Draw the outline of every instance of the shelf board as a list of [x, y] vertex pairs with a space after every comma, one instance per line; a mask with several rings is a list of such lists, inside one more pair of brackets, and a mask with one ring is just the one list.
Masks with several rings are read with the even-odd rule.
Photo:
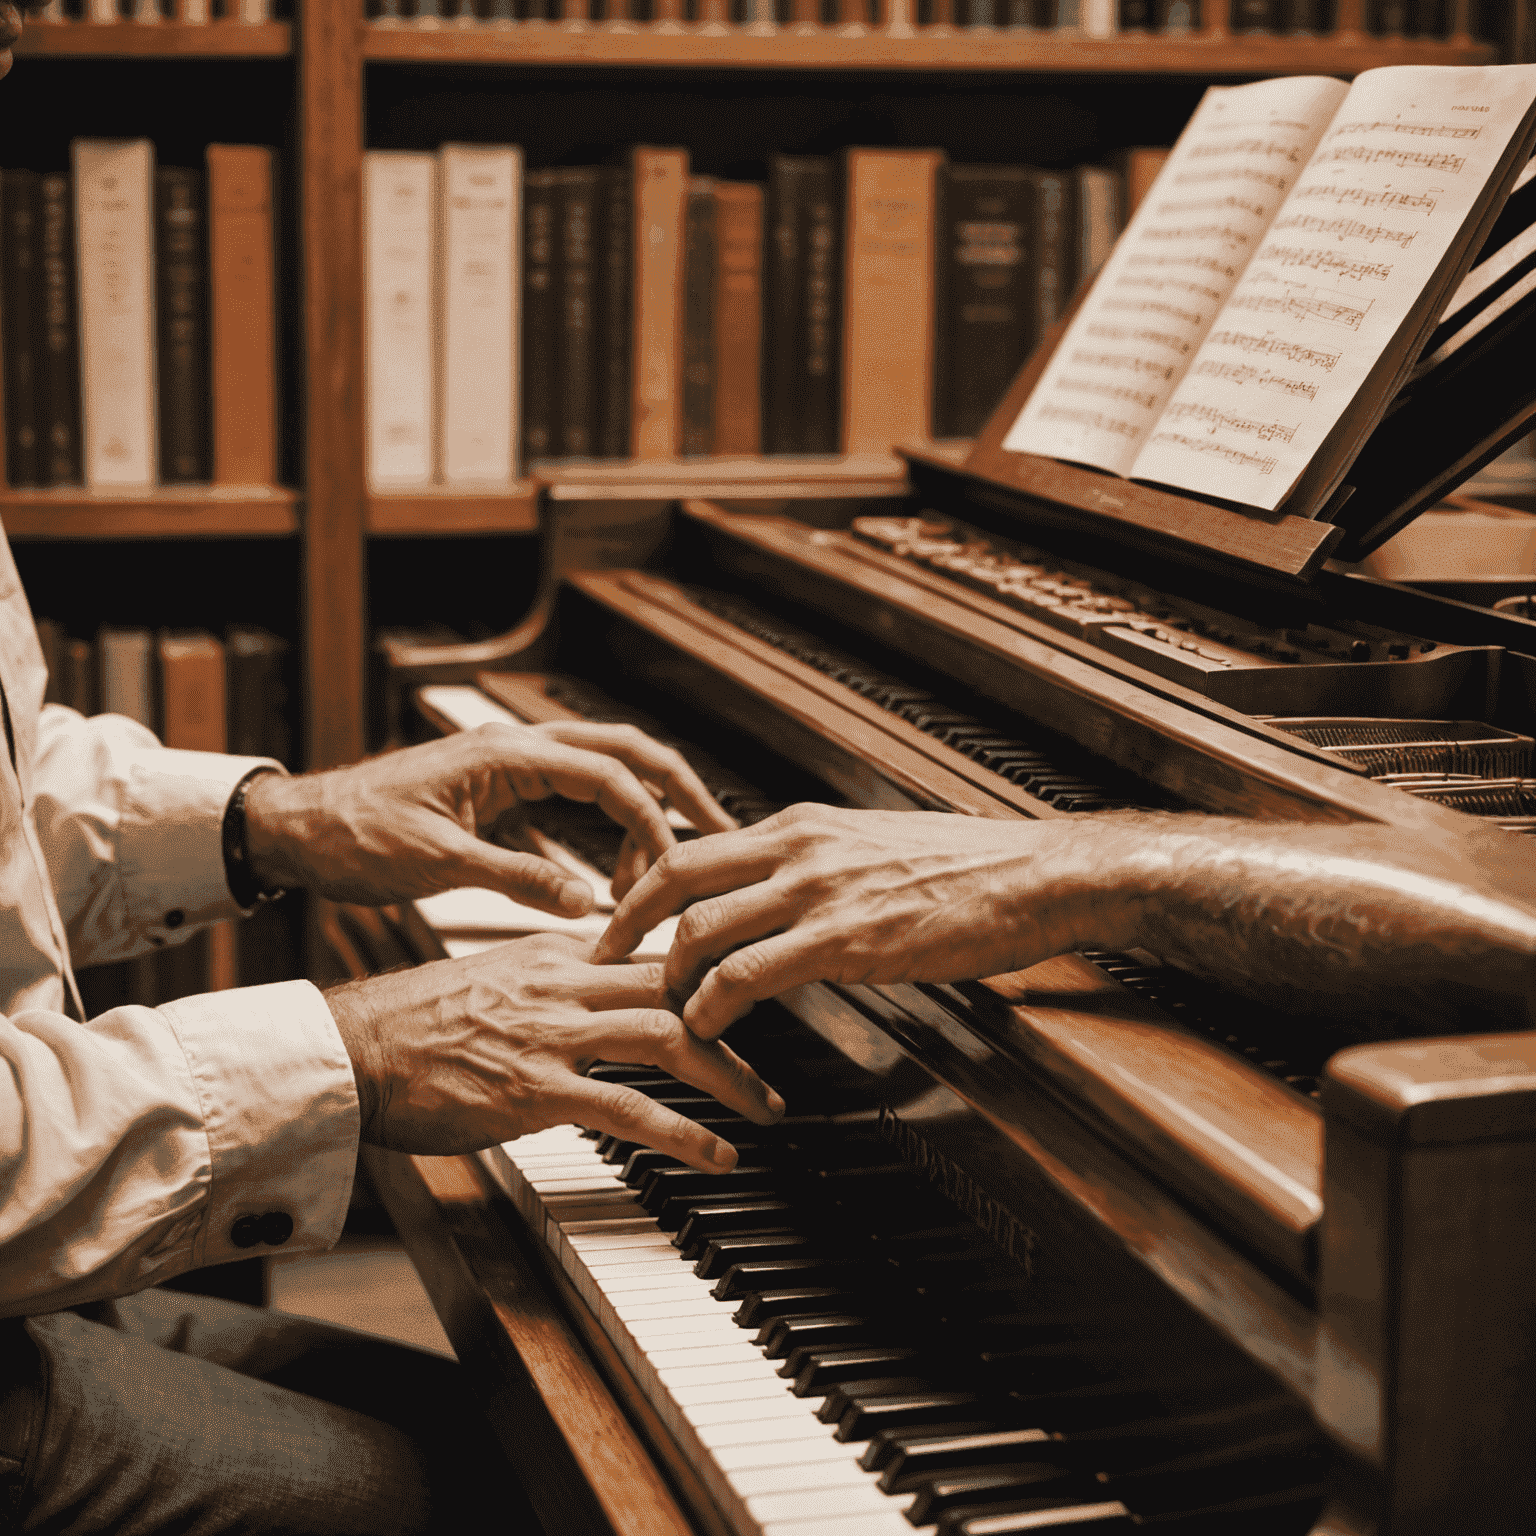
[[48, 22], [27, 18], [24, 33], [12, 49], [17, 56], [180, 58], [270, 58], [288, 56], [292, 50], [290, 24], [283, 21], [250, 24], [224, 20], [201, 24], [176, 21], [94, 23], [82, 21]]
[[1496, 62], [1495, 45], [1464, 38], [1441, 42], [1357, 35], [1312, 37], [1197, 33], [1176, 37], [1131, 33], [1106, 40], [1047, 30], [910, 28], [904, 32], [858, 27], [824, 28], [803, 24], [766, 32], [713, 24], [548, 22], [440, 22], [427, 25], [412, 21], [364, 24], [363, 55], [370, 61], [747, 69], [981, 71], [1131, 75], [1258, 76], [1313, 74], [1353, 75], [1367, 69], [1394, 64], [1475, 65]]
[[737, 500], [805, 500], [831, 497], [865, 499], [901, 496], [907, 489], [905, 465], [892, 454], [836, 456], [752, 456], [691, 459], [576, 462], [540, 461], [531, 466], [532, 473], [549, 487], [551, 500], [564, 502], [626, 499], [663, 501], [690, 498]]
[[372, 492], [367, 503], [367, 531], [371, 536], [402, 537], [501, 534], [531, 534], [537, 530], [539, 485], [534, 479], [523, 479], [505, 487], [485, 488], [440, 486], [405, 492]]
[[11, 541], [275, 538], [295, 536], [299, 528], [297, 492], [281, 487], [188, 485], [117, 491], [71, 487], [43, 489], [0, 489], [0, 522]]

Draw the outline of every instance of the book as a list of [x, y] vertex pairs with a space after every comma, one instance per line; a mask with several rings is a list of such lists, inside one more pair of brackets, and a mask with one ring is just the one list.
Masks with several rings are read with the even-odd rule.
[[79, 341], [75, 284], [76, 256], [71, 178], [56, 172], [41, 177], [41, 343], [38, 349], [38, 413], [40, 476], [46, 485], [79, 484], [81, 480]]
[[975, 436], [995, 408], [1036, 343], [1034, 294], [1035, 180], [1028, 167], [949, 165], [940, 168], [938, 182], [936, 301], [933, 431], [936, 438]]
[[595, 450], [597, 413], [597, 333], [594, 321], [594, 293], [597, 275], [596, 235], [600, 178], [597, 167], [575, 167], [558, 172], [556, 207], [558, 242], [558, 312], [559, 394], [557, 451], [563, 456], [590, 457]]
[[1031, 170], [1031, 176], [1035, 189], [1036, 214], [1033, 282], [1036, 337], [1043, 337], [1065, 315], [1075, 279], [1073, 257], [1075, 229], [1074, 210], [1070, 197], [1072, 173], [1052, 170]]
[[932, 378], [936, 174], [944, 153], [938, 150], [853, 149], [848, 151], [842, 373], [843, 382], [842, 447], [846, 453], [888, 453], [896, 442], [929, 437]]
[[65, 651], [69, 638], [63, 626], [58, 621], [39, 617], [35, 622], [35, 628], [47, 675], [44, 696], [44, 704], [65, 702], [64, 687]]
[[99, 696], [101, 712], [126, 716], [153, 731], [158, 722], [154, 637], [148, 629], [109, 627], [99, 630], [97, 642]]
[[434, 336], [436, 272], [435, 239], [437, 156], [402, 151], [369, 151], [363, 159], [363, 195], [365, 326], [365, 406], [368, 479], [381, 490], [424, 487], [433, 481], [436, 396]]
[[714, 310], [715, 382], [713, 451], [717, 454], [757, 454], [762, 448], [761, 409], [763, 189], [755, 184], [718, 181], [714, 188], [716, 249]]
[[706, 456], [713, 451], [715, 394], [715, 216], [714, 183], [710, 178], [691, 177], [688, 182], [684, 242], [680, 450], [686, 456]]
[[683, 224], [690, 155], [686, 149], [638, 146], [631, 151], [634, 255], [631, 452], [638, 459], [675, 458], [680, 448], [681, 398]]
[[1493, 226], [1536, 141], [1536, 66], [1387, 68], [1365, 72], [1349, 87], [1335, 80], [1301, 77], [1207, 91], [1149, 196], [1088, 295], [1003, 442], [1007, 450], [1044, 454], [1223, 502], [1314, 517], [1325, 512], [1350, 463], [1390, 405]]
[[90, 641], [66, 636], [61, 647], [61, 670], [58, 701], [89, 718], [101, 711], [97, 648]]
[[439, 462], [444, 483], [507, 482], [518, 473], [521, 432], [518, 407], [521, 210], [521, 152], [517, 147], [446, 144], [439, 151], [440, 240], [442, 249]]
[[71, 144], [75, 195], [84, 478], [90, 486], [151, 486], [158, 467], [154, 331], [153, 190], [154, 152], [150, 140], [116, 141], [77, 139]]
[[1170, 150], [1162, 147], [1134, 146], [1124, 152], [1122, 171], [1125, 204], [1123, 218], [1127, 221], [1136, 212], [1166, 163]]
[[211, 450], [207, 407], [209, 394], [206, 235], [203, 176], [192, 169], [161, 166], [155, 172], [156, 264], [156, 324], [160, 470], [162, 483], [200, 482], [211, 479]]
[[558, 353], [559, 317], [557, 201], [558, 171], [542, 170], [526, 174], [524, 192], [522, 376], [523, 392], [523, 452], [526, 459], [548, 457], [558, 452]]
[[596, 308], [597, 406], [597, 454], [606, 458], [625, 458], [630, 453], [633, 246], [632, 178], [628, 167], [606, 166], [601, 168]]
[[7, 170], [0, 174], [0, 331], [4, 353], [4, 437], [6, 481], [13, 487], [35, 486], [40, 483], [38, 315], [39, 311], [41, 210], [37, 173], [23, 170]]
[[1084, 165], [1076, 169], [1076, 233], [1077, 245], [1073, 281], [1076, 289], [1089, 283], [1109, 256], [1122, 228], [1122, 191], [1119, 177], [1103, 167]]
[[278, 481], [276, 308], [273, 212], [272, 150], [261, 146], [209, 144], [206, 151], [209, 257], [212, 476], [217, 483], [267, 485]]

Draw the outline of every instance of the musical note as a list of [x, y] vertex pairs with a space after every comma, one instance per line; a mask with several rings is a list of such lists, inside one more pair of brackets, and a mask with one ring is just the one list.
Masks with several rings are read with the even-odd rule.
[[1133, 440], [1139, 435], [1140, 429], [1119, 419], [1107, 418], [1096, 412], [1080, 411], [1052, 405], [1042, 407], [1040, 414], [1044, 419], [1088, 427]]
[[1098, 324], [1091, 324], [1086, 327], [1086, 334], [1102, 340], [1121, 341], [1131, 340], [1146, 341], [1183, 353], [1190, 351], [1189, 339], [1176, 334], [1145, 329], [1129, 330], [1123, 327]]
[[1322, 219], [1310, 215], [1296, 214], [1273, 223], [1270, 231], [1297, 230], [1334, 236], [1340, 240], [1358, 239], [1370, 245], [1380, 241], [1396, 244], [1405, 251], [1411, 244], [1418, 232], [1395, 230], [1379, 225], [1368, 225], [1360, 221], [1345, 218], [1335, 219]]
[[1368, 300], [1362, 307], [1343, 303], [1328, 293], [1307, 294], [1294, 290], [1282, 296], [1239, 294], [1229, 300], [1229, 307], [1261, 313], [1271, 313], [1290, 316], [1302, 320], [1315, 320], [1343, 326], [1357, 332], [1371, 307]]
[[1194, 327], [1202, 324], [1205, 318], [1203, 314], [1180, 309], [1173, 305], [1155, 300], [1140, 300], [1134, 301], [1108, 299], [1100, 307], [1105, 311], [1141, 314], [1148, 312], [1162, 314]]
[[1256, 420], [1235, 415], [1221, 408], [1196, 402], [1175, 402], [1164, 411], [1164, 420], [1192, 420], [1207, 423], [1213, 431], [1219, 428], [1255, 436], [1265, 442], [1278, 440], [1289, 444], [1298, 428], [1294, 425], [1289, 427], [1277, 422]]
[[1260, 388], [1273, 389], [1290, 396], [1311, 400], [1316, 398], [1317, 386], [1306, 381], [1293, 379], [1248, 365], [1207, 360], [1198, 364], [1191, 370], [1193, 374], [1222, 380], [1240, 387], [1253, 384]]
[[1350, 135], [1380, 132], [1422, 137], [1445, 138], [1456, 140], [1473, 140], [1480, 136], [1482, 128], [1434, 124], [1430, 125], [1405, 123], [1393, 121], [1359, 121], [1341, 125], [1329, 136], [1334, 138]]
[[1401, 169], [1422, 169], [1455, 175], [1460, 173], [1465, 163], [1465, 157], [1449, 154], [1439, 154], [1351, 144], [1320, 152], [1313, 163], [1319, 165], [1331, 162], [1356, 162], [1363, 166], [1372, 166], [1383, 163], [1389, 163]]
[[1294, 145], [1274, 140], [1252, 139], [1243, 139], [1195, 146], [1189, 150], [1189, 158], [1194, 159], [1235, 156], [1249, 156], [1278, 157], [1292, 163], [1298, 162], [1301, 158]]
[[1284, 192], [1288, 184], [1288, 178], [1280, 174], [1263, 171], [1253, 167], [1226, 167], [1200, 172], [1186, 172], [1173, 176], [1171, 184], [1180, 186], [1227, 182], [1235, 180], [1249, 180]]
[[1176, 216], [1213, 210], [1235, 209], [1262, 218], [1268, 210], [1264, 204], [1247, 202], [1230, 194], [1224, 197], [1197, 199], [1179, 202], [1165, 202], [1158, 205], [1157, 212], [1163, 216]]
[[1142, 238], [1148, 240], [1189, 241], [1208, 239], [1218, 239], [1233, 245], [1247, 245], [1251, 234], [1224, 224], [1199, 226], [1192, 228], [1176, 228], [1166, 229], [1148, 228], [1142, 232]]
[[1256, 455], [1220, 442], [1213, 438], [1196, 439], [1172, 432], [1160, 432], [1155, 434], [1151, 440], [1154, 444], [1162, 443], [1202, 454], [1213, 454], [1240, 468], [1256, 469], [1260, 474], [1271, 474], [1279, 462], [1272, 456]]
[[1167, 278], [1135, 277], [1124, 276], [1118, 279], [1113, 286], [1120, 288], [1138, 288], [1160, 293], [1166, 288], [1219, 302], [1223, 296], [1222, 291], [1193, 282]]
[[1129, 402], [1149, 409], [1157, 403], [1156, 393], [1134, 390], [1129, 387], [1065, 376], [1058, 383], [1057, 388], [1068, 392], [1093, 394]]
[[1330, 183], [1298, 187], [1291, 194], [1292, 201], [1315, 198], [1335, 200], [1339, 205], [1348, 202], [1362, 209], [1379, 206], [1432, 215], [1437, 201], [1431, 195], [1383, 190], [1373, 191], [1357, 187], [1348, 187]]
[[1390, 263], [1370, 263], [1353, 261], [1333, 251], [1295, 247], [1268, 245], [1258, 253], [1257, 260], [1275, 262], [1284, 267], [1300, 267], [1333, 274], [1341, 278], [1356, 281], [1367, 279], [1384, 282], [1389, 278], [1393, 269]]
[[1237, 276], [1237, 268], [1230, 263], [1208, 255], [1196, 254], [1177, 256], [1154, 256], [1142, 253], [1135, 253], [1127, 256], [1126, 265], [1130, 267], [1169, 267], [1192, 266], [1230, 280]]
[[1231, 346], [1248, 353], [1262, 353], [1278, 356], [1290, 362], [1319, 368], [1330, 373], [1340, 360], [1341, 354], [1311, 347], [1272, 335], [1258, 336], [1227, 330], [1211, 333], [1207, 340], [1207, 345]]
[[1073, 353], [1071, 360], [1076, 365], [1086, 367], [1098, 367], [1144, 373], [1167, 380], [1172, 378], [1175, 370], [1172, 366], [1129, 353], [1093, 353], [1077, 351]]

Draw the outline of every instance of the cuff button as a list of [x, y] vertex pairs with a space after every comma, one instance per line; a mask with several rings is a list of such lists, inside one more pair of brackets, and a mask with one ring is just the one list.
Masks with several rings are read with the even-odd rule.
[[163, 920], [166, 927], [172, 929], [178, 929], [185, 921], [185, 912], [181, 909], [173, 909], [166, 913]]
[[242, 1249], [252, 1247], [260, 1243], [272, 1246], [278, 1246], [286, 1242], [293, 1233], [293, 1219], [287, 1212], [274, 1211], [259, 1215], [248, 1215], [237, 1219], [231, 1226], [230, 1239], [234, 1246]]

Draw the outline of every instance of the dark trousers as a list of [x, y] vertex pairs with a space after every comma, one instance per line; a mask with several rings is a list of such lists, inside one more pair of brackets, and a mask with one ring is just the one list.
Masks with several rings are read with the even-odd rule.
[[325, 1536], [387, 1536], [472, 1530], [535, 1531], [525, 1500], [466, 1392], [456, 1362], [340, 1328], [211, 1298], [152, 1290], [122, 1300], [30, 1319], [0, 1321], [0, 1531], [198, 1536], [240, 1532]]

